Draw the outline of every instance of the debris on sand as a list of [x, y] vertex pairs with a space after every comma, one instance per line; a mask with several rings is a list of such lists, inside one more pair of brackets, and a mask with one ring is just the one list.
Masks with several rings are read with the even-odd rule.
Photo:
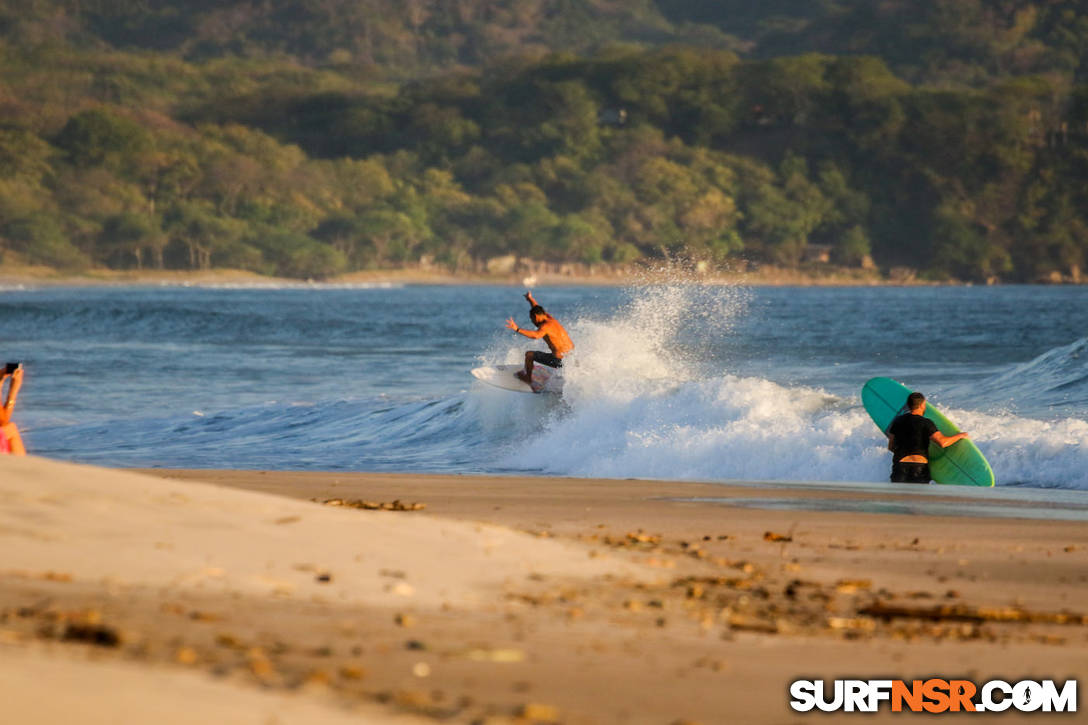
[[332, 498], [321, 501], [322, 505], [345, 507], [366, 510], [399, 511], [419, 511], [426, 508], [426, 504], [421, 502], [404, 502], [398, 499], [391, 502], [378, 502], [356, 499], [348, 499]]
[[176, 651], [174, 659], [179, 664], [190, 666], [196, 664], [199, 659], [198, 653], [192, 648], [187, 646], [183, 646]]
[[862, 590], [869, 590], [872, 585], [870, 580], [866, 580], [859, 579], [855, 580], [847, 579], [842, 579], [837, 582], [836, 587], [836, 591], [841, 594], [852, 594]]
[[947, 604], [932, 606], [917, 606], [892, 604], [881, 600], [877, 600], [857, 611], [862, 614], [887, 620], [895, 618], [913, 619], [929, 621], [982, 622], [1022, 622], [1056, 624], [1084, 625], [1088, 623], [1088, 614], [1064, 612], [1035, 612], [1016, 607], [975, 607], [962, 604]]
[[506, 664], [522, 662], [527, 658], [523, 650], [510, 648], [490, 649], [478, 649], [471, 649], [464, 653], [464, 657], [472, 661], [484, 662], [501, 663]]
[[527, 703], [519, 708], [517, 713], [518, 717], [531, 722], [555, 722], [559, 721], [559, 712], [557, 708], [551, 705], [536, 703]]
[[68, 623], [60, 639], [70, 642], [79, 642], [101, 647], [114, 648], [121, 645], [122, 639], [120, 633], [114, 628], [105, 624]]

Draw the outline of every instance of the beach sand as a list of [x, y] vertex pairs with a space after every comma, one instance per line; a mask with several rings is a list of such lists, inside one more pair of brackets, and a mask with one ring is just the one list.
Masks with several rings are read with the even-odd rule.
[[[1085, 675], [1088, 654], [1088, 526], [1044, 507], [1030, 512], [975, 491], [715, 484], [515, 477], [230, 471], [118, 471], [29, 459], [0, 459], [0, 695], [19, 716], [11, 722], [377, 722], [748, 723], [800, 722], [813, 718], [789, 710], [788, 684], [796, 679], [876, 678], [1069, 679]], [[886, 712], [855, 717], [881, 722], [911, 716]], [[1002, 722], [1045, 718], [1005, 713]]]
[[892, 286], [934, 284], [911, 275], [907, 278], [886, 278], [875, 270], [819, 265], [802, 269], [767, 266], [741, 272], [717, 271], [704, 274], [695, 273], [681, 266], [637, 266], [624, 270], [604, 270], [597, 273], [541, 274], [515, 273], [494, 274], [478, 273], [451, 273], [438, 269], [425, 270], [414, 268], [360, 271], [320, 280], [272, 277], [238, 269], [186, 270], [122, 270], [94, 269], [78, 274], [71, 274], [45, 267], [23, 267], [0, 265], [0, 286], [69, 286], [73, 287], [142, 285], [159, 286], [255, 286], [306, 285], [312, 282], [334, 285], [508, 285], [534, 287], [563, 286], [623, 286], [685, 282], [755, 286]]

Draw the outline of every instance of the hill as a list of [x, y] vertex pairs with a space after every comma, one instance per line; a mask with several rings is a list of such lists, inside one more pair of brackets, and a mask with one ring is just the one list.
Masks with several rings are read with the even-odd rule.
[[52, 42], [90, 48], [167, 53], [193, 62], [226, 57], [258, 58], [289, 57], [309, 67], [326, 66], [402, 78], [490, 64], [512, 55], [531, 56], [554, 51], [591, 55], [611, 45], [626, 44], [647, 48], [673, 45], [730, 50], [744, 57], [764, 58], [812, 53], [879, 56], [895, 74], [916, 83], [980, 83], [1007, 75], [1062, 73], [1082, 78], [1088, 51], [1088, 4], [1080, 0], [921, 0], [768, 0], [756, 4], [745, 0], [627, 0], [263, 0], [32, 0], [1, 0], [0, 35], [25, 45]]

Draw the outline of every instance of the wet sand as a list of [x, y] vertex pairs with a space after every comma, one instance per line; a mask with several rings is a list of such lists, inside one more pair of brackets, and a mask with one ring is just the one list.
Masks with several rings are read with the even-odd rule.
[[[1066, 679], [1084, 675], [1088, 651], [1088, 526], [1054, 517], [1061, 510], [978, 491], [886, 487], [742, 485], [517, 477], [218, 471], [111, 471], [28, 460], [22, 468], [0, 467], [0, 528], [6, 552], [0, 568], [0, 672], [22, 661], [47, 674], [50, 666], [127, 668], [168, 681], [195, 676], [221, 694], [210, 700], [225, 709], [239, 698], [285, 698], [306, 715], [283, 714], [282, 722], [335, 722], [348, 713], [369, 722], [403, 717], [462, 722], [664, 723], [797, 722], [812, 718], [789, 710], [788, 685], [795, 679], [875, 678]], [[107, 711], [122, 701], [117, 688], [145, 688], [139, 680], [118, 675], [117, 685], [79, 698]], [[877, 721], [911, 716], [882, 712]], [[1000, 508], [980, 517], [962, 512]], [[1005, 723], [1027, 717], [1006, 712]]]

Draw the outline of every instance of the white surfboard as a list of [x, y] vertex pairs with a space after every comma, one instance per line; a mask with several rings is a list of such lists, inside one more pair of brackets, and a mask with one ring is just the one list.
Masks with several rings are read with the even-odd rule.
[[536, 364], [533, 370], [533, 384], [530, 386], [517, 377], [516, 373], [524, 369], [522, 365], [505, 365], [478, 367], [471, 371], [473, 376], [484, 383], [507, 390], [523, 393], [562, 393], [563, 379], [557, 370], [544, 365]]

